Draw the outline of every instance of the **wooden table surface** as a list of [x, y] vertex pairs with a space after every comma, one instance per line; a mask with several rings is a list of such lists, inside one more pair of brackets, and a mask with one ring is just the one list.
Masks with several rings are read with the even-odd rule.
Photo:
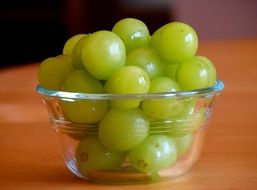
[[[204, 43], [200, 43], [199, 54], [209, 57], [216, 65], [219, 78], [223, 80], [225, 84], [225, 89], [217, 99], [214, 108], [214, 114], [209, 128], [205, 145], [200, 160], [193, 168], [191, 172], [172, 182], [165, 182], [156, 184], [144, 185], [127, 185], [122, 187], [123, 190], [132, 189], [162, 190], [175, 189], [186, 190], [197, 189], [242, 189], [246, 190], [253, 189], [257, 189], [257, 39], [247, 39], [243, 40], [220, 41]], [[57, 140], [48, 120], [48, 115], [39, 95], [35, 91], [38, 63], [14, 67], [0, 69], [0, 189], [31, 189], [35, 190], [40, 189], [56, 189], [64, 190], [69, 189], [98, 190], [121, 189], [121, 186], [99, 185], [92, 184], [73, 176], [65, 166], [59, 149], [57, 145]]]

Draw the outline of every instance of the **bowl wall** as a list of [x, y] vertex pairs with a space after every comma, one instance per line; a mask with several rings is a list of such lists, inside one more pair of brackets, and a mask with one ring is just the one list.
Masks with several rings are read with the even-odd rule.
[[[92, 95], [54, 91], [48, 91], [39, 86], [38, 91], [41, 95], [48, 111], [53, 128], [57, 133], [64, 160], [67, 167], [77, 176], [97, 183], [125, 184], [146, 183], [173, 179], [189, 171], [199, 158], [200, 156], [206, 132], [212, 112], [214, 98], [223, 88], [223, 83], [220, 88], [204, 89], [201, 91], [195, 91], [165, 94], [131, 95]], [[139, 156], [135, 154], [140, 154], [140, 150], [143, 153]], [[221, 85], [219, 81], [216, 85]]]

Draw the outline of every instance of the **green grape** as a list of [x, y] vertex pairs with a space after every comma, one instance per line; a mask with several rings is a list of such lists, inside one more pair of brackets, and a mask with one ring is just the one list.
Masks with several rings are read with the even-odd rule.
[[89, 35], [87, 35], [83, 36], [80, 40], [79, 39], [72, 49], [71, 56], [74, 69], [85, 69], [85, 68], [82, 61], [82, 50], [87, 39], [88, 39]]
[[148, 29], [144, 22], [141, 21], [137, 19], [131, 18], [126, 18], [117, 22], [113, 28], [112, 31], [118, 35], [123, 41], [126, 47], [127, 52], [128, 52], [134, 49], [142, 47], [148, 47], [148, 45], [150, 37]]
[[183, 136], [179, 137], [175, 137], [172, 139], [174, 139], [176, 143], [176, 147], [177, 153], [178, 158], [181, 157], [187, 153], [191, 147], [193, 139], [193, 135], [191, 134], [190, 134]]
[[176, 80], [176, 73], [179, 66], [180, 65], [174, 64], [170, 64], [166, 61], [162, 61], [164, 62], [163, 66], [164, 64], [163, 68], [164, 66], [164, 75], [170, 77], [171, 79]]
[[154, 49], [148, 48], [139, 48], [130, 52], [127, 56], [126, 66], [127, 65], [132, 65], [137, 66], [145, 70], [148, 74], [150, 79], [154, 79], [155, 78], [163, 75], [163, 66], [162, 61]]
[[181, 112], [175, 117], [170, 118], [163, 120], [154, 120], [151, 122], [150, 129], [150, 134], [157, 134], [169, 132], [174, 128], [175, 130], [178, 129], [178, 130], [181, 128], [176, 128], [180, 125], [186, 125], [186, 122], [191, 119], [190, 118], [193, 114], [195, 109], [196, 103], [196, 98], [190, 98], [188, 99], [178, 100], [183, 102], [183, 108]]
[[210, 76], [209, 85], [207, 86], [211, 86], [215, 85], [217, 76], [216, 69], [214, 65], [208, 58], [201, 56], [197, 55], [199, 56], [194, 56], [199, 60], [200, 60], [205, 63], [206, 63], [206, 66], [210, 69], [208, 69], [210, 72]]
[[[183, 100], [179, 100], [174, 98], [167, 98], [163, 99], [144, 100], [142, 104], [143, 111], [144, 111], [146, 115], [153, 119], [165, 119], [176, 116], [177, 115], [183, 110]], [[168, 77], [159, 77], [152, 80], [151, 83], [149, 91], [151, 93], [169, 92], [181, 90], [178, 84], [173, 80]]]
[[113, 109], [108, 112], [104, 117], [100, 123], [99, 127], [99, 131], [98, 133], [100, 141], [107, 147], [113, 150], [125, 151], [129, 150], [134, 147], [141, 143], [148, 135], [149, 123], [140, 109], [136, 108], [136, 109], [123, 110]]
[[179, 64], [182, 62], [195, 55], [196, 52], [198, 47], [198, 38], [196, 33], [193, 28], [186, 24], [178, 22], [172, 22], [165, 25], [160, 28], [153, 34], [151, 39], [150, 46], [157, 50], [160, 55], [166, 60], [173, 64]]
[[62, 61], [67, 63], [67, 64], [72, 66], [72, 62], [71, 57], [70, 55], [66, 55], [62, 54], [55, 57], [59, 59]]
[[162, 127], [168, 131], [168, 133], [167, 134], [174, 137], [177, 136], [184, 136], [186, 135], [195, 133], [198, 130], [205, 125], [206, 121], [207, 121], [206, 110], [207, 109], [203, 108], [199, 110], [190, 115], [185, 116], [183, 117], [179, 117], [174, 119], [174, 123], [168, 124]]
[[[73, 122], [78, 123], [87, 123], [87, 124], [99, 122], [107, 111], [107, 101], [101, 100], [82, 100], [76, 99], [78, 100], [64, 98], [61, 102], [61, 106], [65, 115]], [[62, 87], [64, 91], [72, 92], [91, 93], [101, 93], [103, 92], [103, 88], [100, 82], [94, 78], [85, 70], [75, 70], [75, 71], [70, 74], [70, 75], [64, 83]]]
[[78, 34], [74, 36], [73, 36], [67, 40], [63, 48], [63, 54], [66, 55], [71, 55], [74, 47], [80, 39], [81, 39], [85, 36], [87, 35], [85, 34]]
[[[113, 94], [130, 94], [143, 93], [147, 93], [149, 89], [150, 85], [150, 80], [147, 74], [144, 70], [139, 67], [135, 66], [125, 66], [119, 70], [109, 79], [105, 85], [105, 92]], [[140, 102], [140, 100], [113, 100], [109, 103], [113, 108], [128, 109], [135, 108], [139, 106]]]
[[40, 67], [38, 73], [38, 78], [39, 84], [43, 86], [44, 88], [52, 90], [59, 90], [62, 83], [68, 76], [73, 70], [71, 63], [68, 59], [64, 58], [56, 57], [52, 57], [45, 59], [40, 65]]
[[216, 78], [216, 73], [215, 68], [211, 62], [209, 60], [197, 57], [194, 57], [182, 63], [178, 68], [176, 78], [177, 76], [177, 81], [183, 90], [192, 90], [204, 88], [209, 87], [215, 84]]
[[81, 140], [76, 150], [76, 159], [78, 168], [81, 173], [86, 176], [90, 171], [95, 170], [113, 170], [118, 167], [125, 161], [126, 153], [113, 150], [110, 150], [103, 145], [102, 144], [97, 137], [93, 136], [88, 136]]
[[194, 97], [186, 99], [184, 99], [182, 100], [184, 105], [183, 110], [175, 117], [179, 118], [186, 117], [192, 115], [195, 109], [196, 103], [196, 98]]
[[175, 164], [177, 157], [175, 142], [172, 138], [165, 135], [150, 135], [140, 144], [131, 150], [129, 151], [129, 155], [128, 155], [131, 165], [137, 170], [141, 172], [148, 173], [146, 172], [154, 173], [159, 171], [163, 169], [166, 169], [170, 167]]
[[96, 78], [100, 80], [106, 80], [111, 77], [114, 73], [125, 65], [126, 59], [126, 52], [125, 47], [121, 39], [115, 33], [108, 31], [99, 31], [90, 35], [85, 42], [83, 46], [82, 53], [82, 60], [85, 67], [89, 72], [92, 75]]

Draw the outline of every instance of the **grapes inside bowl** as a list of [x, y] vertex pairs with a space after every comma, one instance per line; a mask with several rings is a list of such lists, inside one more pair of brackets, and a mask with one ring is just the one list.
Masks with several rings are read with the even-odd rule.
[[100, 31], [90, 34], [79, 34], [72, 37], [64, 44], [63, 54], [45, 59], [41, 64], [39, 70], [37, 91], [41, 95], [49, 113], [51, 123], [58, 136], [65, 163], [72, 172], [79, 177], [97, 183], [125, 184], [144, 183], [150, 183], [173, 179], [189, 171], [199, 158], [208, 124], [211, 115], [214, 98], [224, 89], [223, 82], [217, 79], [215, 65], [207, 58], [196, 54], [198, 43], [198, 38], [194, 29], [185, 23], [175, 22], [169, 23], [161, 27], [151, 37], [146, 25], [142, 21], [132, 18], [125, 18], [115, 24], [112, 31]]

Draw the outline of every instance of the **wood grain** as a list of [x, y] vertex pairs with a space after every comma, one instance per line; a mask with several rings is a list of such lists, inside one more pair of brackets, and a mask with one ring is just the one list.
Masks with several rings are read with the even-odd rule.
[[[122, 187], [123, 190], [132, 189], [139, 189], [143, 190], [160, 189], [164, 190], [172, 189], [191, 190], [198, 189], [257, 189], [257, 39], [246, 39], [244, 40], [218, 41], [201, 43], [199, 54], [209, 57], [216, 64], [219, 78], [223, 80], [225, 84], [225, 89], [217, 99], [215, 104], [214, 113], [208, 132], [201, 158], [192, 171], [174, 181], [147, 185], [127, 185]], [[92, 189], [97, 190], [120, 189], [122, 186], [100, 185], [92, 184], [77, 178], [70, 173], [63, 163], [61, 155], [57, 145], [57, 140], [48, 120], [48, 116], [40, 97], [36, 92], [35, 87], [37, 83], [36, 78], [38, 63], [15, 67], [0, 70], [0, 172], [0, 190], [11, 189], [58, 189], [62, 190], [75, 189]]]

